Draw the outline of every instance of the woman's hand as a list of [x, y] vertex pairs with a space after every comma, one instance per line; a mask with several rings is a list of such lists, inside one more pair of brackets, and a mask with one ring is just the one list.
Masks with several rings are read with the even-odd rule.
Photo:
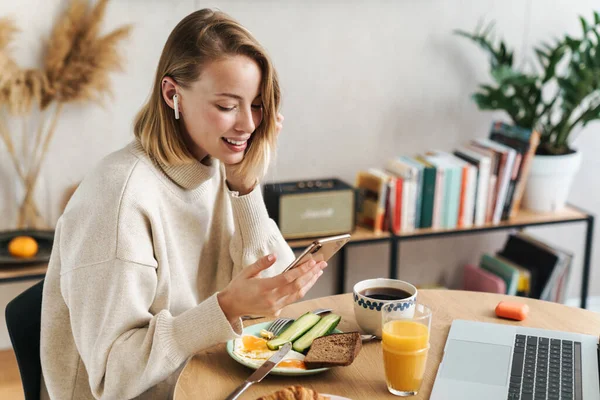
[[280, 113], [278, 113], [276, 119], [276, 135], [278, 136], [283, 127], [283, 123], [284, 119], [283, 115]]
[[327, 266], [327, 262], [308, 261], [291, 270], [271, 278], [259, 278], [260, 272], [272, 266], [277, 258], [273, 254], [260, 259], [255, 263], [247, 267], [234, 278], [217, 296], [221, 308], [229, 321], [233, 322], [243, 315], [252, 314], [274, 315], [283, 307], [296, 301], [304, 296], [322, 274], [322, 270]]
[[[240, 195], [244, 195], [249, 193], [253, 190], [257, 183], [256, 181], [249, 182], [245, 181], [244, 177], [236, 173], [236, 169], [235, 165], [225, 165], [227, 183], [230, 189], [231, 190], [239, 192]], [[276, 125], [275, 132], [278, 136], [283, 126], [283, 122], [284, 118], [282, 114], [278, 113], [276, 120]]]

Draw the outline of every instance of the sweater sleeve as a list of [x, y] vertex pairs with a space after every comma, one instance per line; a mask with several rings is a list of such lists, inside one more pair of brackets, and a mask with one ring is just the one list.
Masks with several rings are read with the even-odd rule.
[[266, 277], [276, 275], [286, 268], [295, 258], [294, 254], [282, 235], [277, 225], [269, 216], [265, 206], [260, 187], [258, 184], [250, 193], [240, 196], [233, 192], [229, 192], [231, 200], [234, 223], [234, 232], [230, 247], [230, 252], [234, 265], [234, 273], [240, 272], [242, 268], [252, 264], [261, 257], [274, 253], [277, 257], [276, 263], [270, 268], [262, 272], [261, 276]]
[[155, 267], [114, 259], [101, 263], [77, 268], [61, 275], [61, 289], [63, 297], [70, 311], [70, 321], [76, 345], [88, 374], [90, 387], [95, 397], [101, 399], [130, 398], [136, 397], [174, 373], [187, 359], [200, 350], [237, 337], [219, 305], [215, 294], [196, 306], [175, 317], [164, 309], [154, 315], [151, 311], [157, 280]]

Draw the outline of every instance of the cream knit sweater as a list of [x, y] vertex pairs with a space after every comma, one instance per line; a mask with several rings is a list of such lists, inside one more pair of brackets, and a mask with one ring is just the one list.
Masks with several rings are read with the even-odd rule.
[[172, 396], [175, 381], [186, 360], [201, 350], [236, 337], [241, 333], [241, 321], [231, 326], [219, 306], [216, 295], [242, 268], [271, 252], [276, 253], [279, 261], [263, 275], [274, 275], [292, 261], [294, 256], [275, 224], [268, 216], [259, 187], [247, 195], [239, 196], [227, 189], [222, 165], [215, 160], [210, 167], [199, 163], [181, 167], [160, 167], [147, 157], [138, 142], [134, 143], [108, 156], [83, 181], [57, 224], [54, 244], [43, 292], [41, 336], [42, 398], [61, 399], [166, 399]]

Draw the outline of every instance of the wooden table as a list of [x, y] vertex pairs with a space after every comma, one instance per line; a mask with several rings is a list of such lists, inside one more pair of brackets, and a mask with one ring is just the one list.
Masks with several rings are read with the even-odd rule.
[[[495, 318], [494, 309], [498, 301], [512, 298], [504, 295], [458, 291], [420, 290], [419, 300], [433, 309], [431, 344], [425, 379], [419, 395], [412, 399], [425, 399], [429, 398], [451, 324], [454, 319], [463, 319], [569, 331], [597, 335], [600, 324], [600, 315], [589, 311], [527, 298], [515, 299], [530, 305], [529, 317], [523, 323]], [[297, 377], [267, 376], [261, 383], [253, 385], [241, 396], [242, 400], [252, 400], [290, 385], [299, 384], [322, 393], [333, 394], [357, 400], [398, 399], [387, 391], [383, 372], [381, 342], [365, 343], [361, 352], [353, 364], [347, 367], [338, 367], [317, 375]], [[184, 368], [178, 380], [175, 393], [175, 400], [199, 399], [223, 399], [253, 372], [230, 358], [226, 352], [225, 345], [220, 344], [193, 357]], [[357, 330], [353, 310], [352, 294], [342, 294], [293, 304], [282, 311], [283, 316], [297, 317], [308, 310], [323, 307], [331, 308], [343, 317], [339, 327], [342, 331]], [[251, 323], [264, 322], [260, 320]]]

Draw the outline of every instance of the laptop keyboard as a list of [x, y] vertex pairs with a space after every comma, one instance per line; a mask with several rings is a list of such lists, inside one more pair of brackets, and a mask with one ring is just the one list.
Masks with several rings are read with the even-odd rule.
[[511, 372], [508, 400], [582, 400], [581, 371], [581, 343], [566, 340], [552, 339], [534, 336], [516, 335]]

